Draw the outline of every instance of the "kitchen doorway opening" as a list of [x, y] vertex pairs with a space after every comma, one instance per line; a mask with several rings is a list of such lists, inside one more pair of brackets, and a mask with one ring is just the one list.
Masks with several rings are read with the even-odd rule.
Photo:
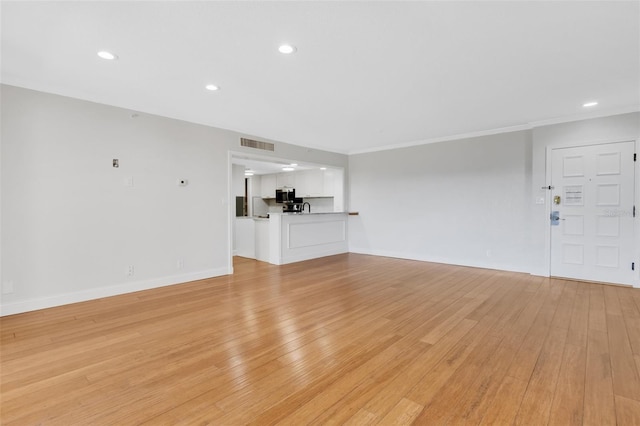
[[[345, 208], [345, 171], [343, 167], [300, 160], [256, 155], [229, 151], [228, 239], [230, 250], [228, 270], [233, 274], [233, 262], [234, 256], [264, 261], [268, 261], [268, 241], [265, 243], [265, 230], [274, 213], [284, 213], [295, 207], [304, 207], [314, 213], [333, 212], [343, 212]], [[292, 197], [283, 202], [276, 194], [285, 190]]]

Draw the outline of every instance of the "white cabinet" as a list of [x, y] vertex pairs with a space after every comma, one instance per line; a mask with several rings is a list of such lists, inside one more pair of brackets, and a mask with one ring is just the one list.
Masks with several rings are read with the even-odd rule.
[[235, 235], [235, 255], [248, 258], [256, 258], [256, 249], [255, 245], [256, 241], [255, 223], [252, 218], [242, 217], [244, 218], [236, 218], [234, 231]]
[[264, 198], [275, 198], [275, 190], [285, 187], [290, 188], [296, 188], [295, 172], [291, 172], [287, 173], [267, 174], [261, 176], [261, 196]]
[[335, 184], [335, 175], [334, 177], [335, 172], [332, 170], [325, 170], [323, 176], [323, 180], [324, 190], [323, 194], [326, 196], [335, 196], [334, 186]]
[[342, 180], [338, 170], [326, 170], [315, 169], [308, 170], [261, 175], [261, 196], [272, 198], [275, 196], [275, 190], [285, 187], [296, 189], [296, 197], [305, 197], [309, 198], [318, 197], [333, 197], [337, 196], [336, 185], [341, 184]]
[[276, 187], [279, 188], [287, 187], [290, 188], [295, 188], [296, 184], [295, 173], [293, 172], [284, 172], [276, 174]]
[[327, 195], [324, 179], [325, 172], [321, 170], [304, 170], [296, 173], [296, 196], [301, 197], [315, 197]]
[[296, 188], [295, 186], [296, 193], [296, 197], [310, 197], [310, 191], [308, 181], [307, 173], [305, 171], [296, 172]]
[[273, 174], [261, 175], [261, 196], [264, 198], [268, 197], [269, 198], [275, 198], [275, 191], [277, 187], [276, 179], [276, 175]]
[[271, 261], [270, 256], [270, 224], [269, 220], [255, 220], [255, 259], [260, 261], [269, 262]]

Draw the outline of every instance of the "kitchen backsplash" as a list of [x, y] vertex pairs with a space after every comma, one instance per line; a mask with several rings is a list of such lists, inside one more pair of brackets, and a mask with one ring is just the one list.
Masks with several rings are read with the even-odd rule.
[[[311, 206], [311, 212], [314, 213], [334, 212], [334, 197], [322, 197], [320, 198], [304, 198], [304, 202], [308, 202]], [[266, 212], [270, 212], [277, 213], [282, 212], [282, 204], [277, 204], [274, 199], [266, 200], [259, 198], [254, 201], [254, 211], [261, 215], [266, 207]], [[256, 208], [259, 204], [261, 207]], [[264, 202], [264, 205], [260, 204]]]

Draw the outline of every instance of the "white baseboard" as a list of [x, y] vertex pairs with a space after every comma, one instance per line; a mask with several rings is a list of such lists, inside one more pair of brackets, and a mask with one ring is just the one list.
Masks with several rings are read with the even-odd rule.
[[178, 275], [167, 276], [154, 279], [91, 289], [71, 293], [67, 293], [41, 298], [13, 302], [0, 305], [0, 316], [4, 316], [59, 306], [74, 303], [150, 289], [166, 286], [184, 283], [192, 281], [226, 275], [231, 272], [226, 268], [217, 268], [208, 270]]
[[536, 276], [545, 277], [550, 277], [550, 274], [548, 269], [542, 268], [533, 268], [529, 273], [532, 275]]
[[459, 259], [450, 259], [450, 258], [415, 255], [399, 252], [365, 249], [354, 247], [350, 247], [349, 252], [353, 253], [370, 255], [403, 259], [420, 261], [470, 267], [499, 270], [512, 272], [527, 273], [531, 273], [528, 269], [518, 266], [508, 264], [485, 262], [462, 261]]

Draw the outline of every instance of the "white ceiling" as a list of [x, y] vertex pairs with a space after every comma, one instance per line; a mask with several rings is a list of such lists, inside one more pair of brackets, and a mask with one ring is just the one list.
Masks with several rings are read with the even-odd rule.
[[246, 171], [247, 170], [253, 171], [254, 175], [259, 175], [279, 173], [283, 172], [282, 168], [285, 166], [289, 166], [292, 164], [297, 164], [293, 167], [295, 171], [300, 171], [316, 169], [323, 167], [328, 168], [327, 166], [313, 165], [305, 163], [298, 163], [300, 162], [292, 163], [273, 159], [267, 160], [261, 160], [247, 156], [238, 156], [236, 155], [232, 157], [232, 164], [244, 166]]
[[[521, 126], [629, 111], [640, 110], [640, 5], [639, 1], [507, 2], [373, 2], [265, 2], [1, 2], [2, 40], [1, 82], [243, 132], [249, 135], [338, 152], [350, 153]], [[276, 50], [283, 41], [297, 46], [297, 53], [285, 57]], [[120, 59], [111, 63], [96, 57], [97, 50], [112, 50]], [[221, 86], [220, 92], [209, 92], [203, 88], [208, 82]], [[587, 111], [581, 104], [596, 99], [599, 105]]]

